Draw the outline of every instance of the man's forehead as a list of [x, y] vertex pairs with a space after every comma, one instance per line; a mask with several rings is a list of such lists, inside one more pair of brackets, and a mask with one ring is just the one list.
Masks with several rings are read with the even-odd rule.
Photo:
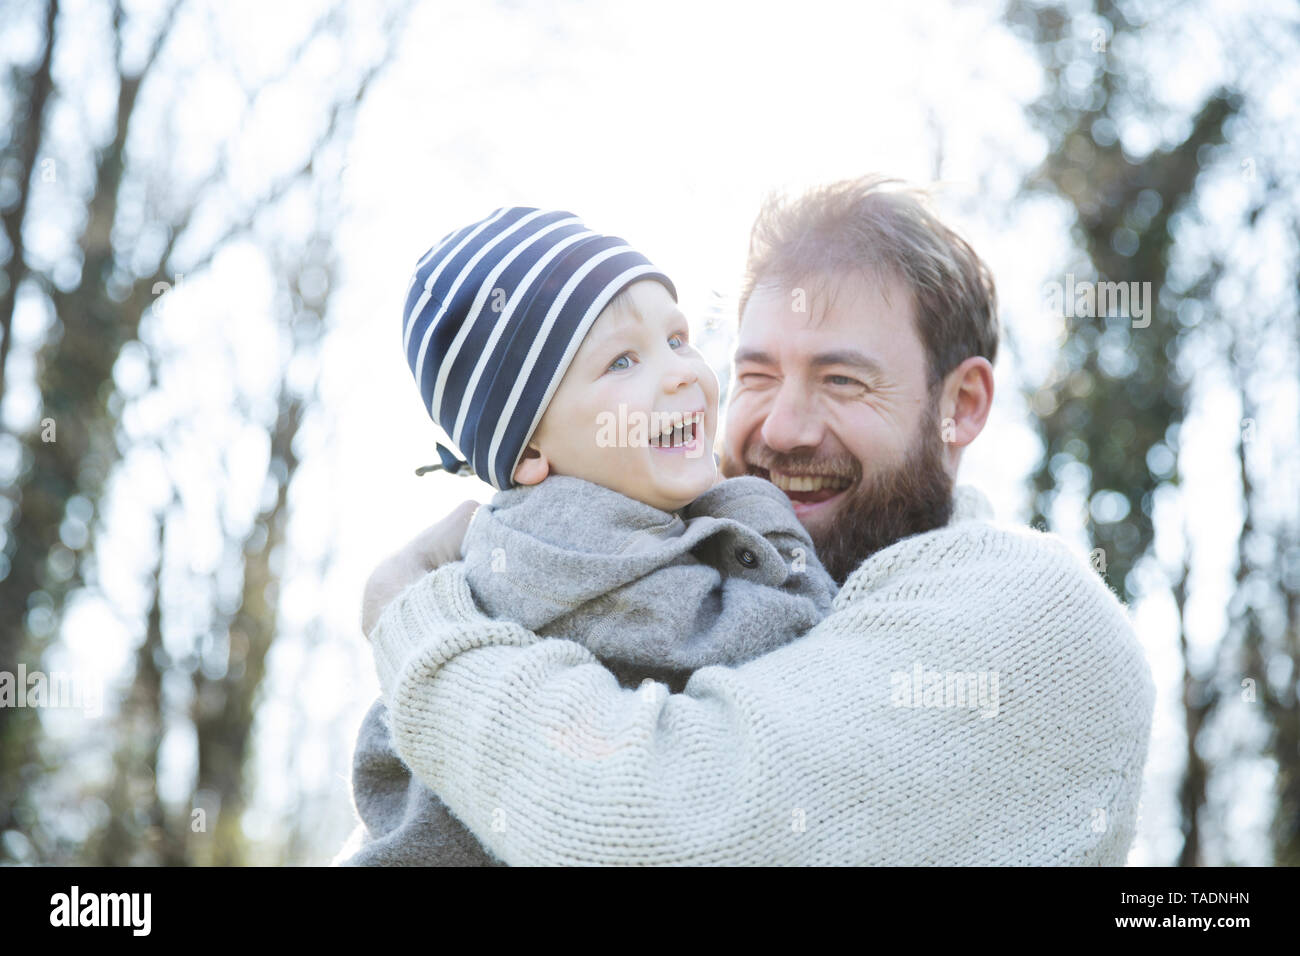
[[776, 349], [789, 356], [805, 351], [823, 351], [828, 342], [865, 348], [898, 344], [899, 338], [914, 339], [916, 331], [910, 292], [900, 280], [888, 276], [885, 281], [870, 281], [865, 277], [849, 275], [819, 278], [805, 282], [771, 282], [757, 285], [746, 303], [738, 329], [737, 349], [769, 350]]
[[749, 315], [751, 304], [766, 312], [784, 311], [794, 318], [806, 317], [811, 324], [818, 324], [824, 318], [849, 318], [867, 311], [911, 312], [913, 296], [907, 283], [893, 271], [867, 264], [855, 269], [842, 269], [794, 278], [788, 277], [761, 280], [756, 284], [746, 304], [745, 315]]

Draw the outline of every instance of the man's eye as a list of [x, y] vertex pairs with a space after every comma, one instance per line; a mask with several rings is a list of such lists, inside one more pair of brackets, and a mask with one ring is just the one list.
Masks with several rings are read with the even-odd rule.
[[861, 388], [866, 388], [864, 384], [850, 377], [841, 375], [832, 375], [827, 377], [827, 380], [830, 384], [840, 386], [849, 386]]
[[624, 353], [614, 360], [607, 369], [607, 371], [617, 371], [627, 369], [631, 367], [631, 359], [629, 353]]
[[767, 384], [773, 380], [772, 376], [766, 374], [754, 372], [747, 372], [739, 375], [738, 378], [741, 384], [747, 387], [761, 387]]

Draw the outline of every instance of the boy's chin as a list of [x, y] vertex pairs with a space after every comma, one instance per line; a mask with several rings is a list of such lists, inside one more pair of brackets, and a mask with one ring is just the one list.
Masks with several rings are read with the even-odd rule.
[[716, 470], [699, 465], [686, 473], [675, 475], [657, 474], [656, 489], [660, 495], [666, 499], [681, 501], [672, 510], [684, 506], [702, 495], [716, 484]]

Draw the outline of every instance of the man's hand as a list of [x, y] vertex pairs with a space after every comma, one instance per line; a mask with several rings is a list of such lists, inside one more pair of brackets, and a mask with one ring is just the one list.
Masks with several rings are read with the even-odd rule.
[[441, 565], [460, 560], [462, 542], [471, 519], [480, 503], [467, 499], [444, 518], [419, 534], [406, 545], [381, 563], [370, 576], [364, 589], [361, 621], [363, 633], [368, 636], [386, 607], [406, 588]]

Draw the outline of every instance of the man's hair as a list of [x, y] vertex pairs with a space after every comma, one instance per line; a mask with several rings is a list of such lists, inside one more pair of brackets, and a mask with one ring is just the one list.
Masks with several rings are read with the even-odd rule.
[[990, 270], [969, 245], [930, 210], [928, 193], [890, 178], [872, 175], [818, 187], [793, 200], [774, 194], [764, 204], [752, 228], [745, 280], [738, 305], [741, 316], [756, 286], [772, 284], [788, 289], [812, 282], [828, 285], [835, 275], [855, 271], [877, 281], [894, 276], [910, 289], [916, 307], [917, 333], [926, 351], [928, 384], [932, 393], [951, 370], [973, 354], [994, 362], [999, 338], [995, 284]]

